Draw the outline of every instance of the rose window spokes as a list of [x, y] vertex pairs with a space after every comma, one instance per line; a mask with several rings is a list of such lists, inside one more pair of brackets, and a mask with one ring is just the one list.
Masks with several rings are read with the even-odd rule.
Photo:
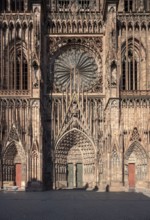
[[72, 49], [63, 53], [55, 60], [54, 69], [54, 77], [55, 87], [60, 91], [65, 91], [70, 87], [72, 91], [76, 91], [78, 89], [88, 90], [92, 88], [92, 86], [96, 83], [98, 76], [98, 67], [96, 63], [94, 58], [88, 54], [88, 53], [81, 50], [73, 49]]

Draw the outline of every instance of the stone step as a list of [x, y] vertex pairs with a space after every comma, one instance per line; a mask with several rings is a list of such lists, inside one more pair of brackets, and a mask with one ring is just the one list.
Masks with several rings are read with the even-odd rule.
[[3, 187], [2, 191], [16, 191], [20, 190], [19, 186], [7, 186]]
[[122, 192], [126, 191], [124, 186], [110, 186], [110, 187], [109, 191], [112, 192]]

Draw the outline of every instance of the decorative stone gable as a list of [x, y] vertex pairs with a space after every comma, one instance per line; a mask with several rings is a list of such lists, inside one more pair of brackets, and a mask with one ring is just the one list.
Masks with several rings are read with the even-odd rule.
[[133, 130], [131, 137], [131, 139], [129, 140], [134, 141], [141, 141], [141, 139], [137, 128], [135, 127]]
[[17, 130], [15, 124], [12, 124], [12, 126], [10, 130], [8, 141], [15, 141], [19, 142], [19, 135]]

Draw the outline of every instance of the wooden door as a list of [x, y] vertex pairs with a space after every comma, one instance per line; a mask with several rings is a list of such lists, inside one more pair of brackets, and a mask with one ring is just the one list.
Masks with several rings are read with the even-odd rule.
[[129, 165], [128, 163], [128, 174], [129, 188], [134, 188], [135, 186], [135, 164], [134, 163], [130, 163]]
[[68, 187], [73, 187], [74, 179], [74, 173], [73, 164], [71, 163], [67, 165], [67, 177]]
[[77, 164], [76, 165], [76, 187], [79, 188], [83, 187], [83, 174], [82, 176], [83, 170], [83, 165], [79, 163]]
[[16, 165], [16, 180], [15, 183], [16, 181], [16, 186], [22, 187], [21, 186], [21, 164], [19, 163], [17, 164]]

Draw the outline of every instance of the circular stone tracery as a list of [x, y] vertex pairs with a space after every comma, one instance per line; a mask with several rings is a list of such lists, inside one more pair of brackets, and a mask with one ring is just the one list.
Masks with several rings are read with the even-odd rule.
[[54, 64], [54, 77], [55, 87], [60, 90], [65, 91], [70, 85], [72, 88], [72, 90], [76, 90], [77, 88], [81, 88], [85, 90], [91, 89], [93, 85], [97, 82], [98, 78], [98, 67], [96, 63], [94, 58], [87, 52], [80, 49], [71, 48], [71, 49], [66, 51], [57, 57]]

